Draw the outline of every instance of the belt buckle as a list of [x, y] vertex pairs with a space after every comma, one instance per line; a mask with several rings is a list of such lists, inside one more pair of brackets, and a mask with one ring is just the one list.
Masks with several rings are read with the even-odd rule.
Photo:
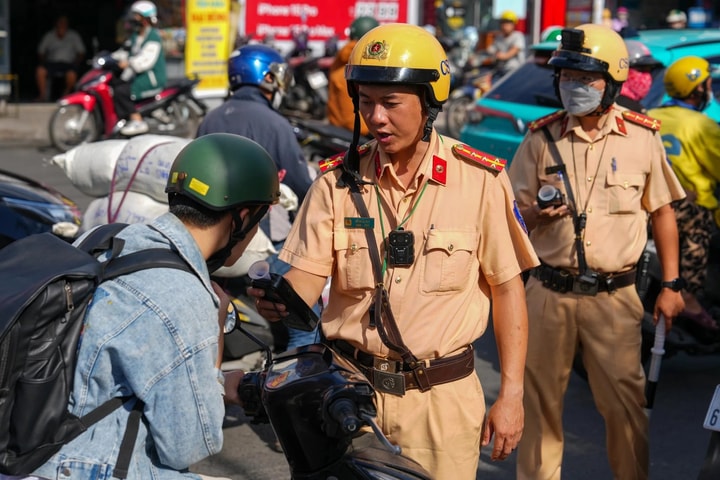
[[403, 373], [397, 373], [398, 367], [398, 362], [390, 360], [375, 358], [373, 368], [373, 386], [380, 391], [400, 396], [404, 395], [405, 391], [405, 378]]

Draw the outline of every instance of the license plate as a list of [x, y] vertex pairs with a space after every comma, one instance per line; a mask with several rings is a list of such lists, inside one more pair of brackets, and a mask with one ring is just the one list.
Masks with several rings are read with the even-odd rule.
[[318, 89], [324, 87], [328, 85], [328, 80], [326, 76], [322, 71], [318, 71], [308, 73], [308, 82], [313, 89]]
[[720, 384], [716, 388], [708, 409], [704, 424], [703, 423], [704, 428], [709, 430], [720, 431]]

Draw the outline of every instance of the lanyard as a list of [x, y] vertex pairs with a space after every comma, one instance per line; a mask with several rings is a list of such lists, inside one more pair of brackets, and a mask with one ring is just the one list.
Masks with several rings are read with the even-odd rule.
[[[381, 230], [383, 241], [383, 245], [385, 249], [385, 255], [383, 255], [382, 272], [383, 279], [387, 269], [387, 248], [382, 209], [381, 199], [379, 189], [377, 183], [373, 183], [376, 193]], [[426, 180], [425, 182], [419, 196], [406, 216], [396, 228], [399, 229], [406, 223], [413, 214], [419, 204], [427, 186], [428, 182]]]

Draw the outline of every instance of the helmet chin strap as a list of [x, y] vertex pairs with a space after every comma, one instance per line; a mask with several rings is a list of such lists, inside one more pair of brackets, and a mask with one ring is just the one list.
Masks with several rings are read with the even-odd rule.
[[249, 233], [268, 211], [269, 206], [265, 205], [260, 208], [251, 216], [246, 216], [246, 225], [243, 225], [243, 219], [240, 217], [239, 210], [233, 210], [231, 214], [234, 227], [230, 234], [227, 244], [219, 250], [215, 252], [205, 261], [209, 272], [212, 273], [223, 266], [232, 253], [233, 248], [240, 242], [246, 238]]

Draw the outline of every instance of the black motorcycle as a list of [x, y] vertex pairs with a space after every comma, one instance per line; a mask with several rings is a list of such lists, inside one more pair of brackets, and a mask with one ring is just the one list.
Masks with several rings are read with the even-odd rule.
[[[324, 121], [293, 116], [287, 116], [288, 119], [292, 126], [297, 140], [309, 161], [316, 161], [331, 157], [340, 153], [344, 153], [349, 147], [352, 141], [352, 137], [353, 133], [344, 128], [329, 124]], [[360, 137], [359, 144], [361, 145], [369, 141], [372, 138], [366, 137]]]
[[293, 82], [284, 96], [280, 111], [285, 114], [302, 116], [319, 120], [325, 118], [328, 99], [329, 70], [334, 60], [334, 56], [315, 57], [308, 46], [306, 34], [295, 34], [293, 38], [294, 47], [287, 60], [293, 72]]
[[[287, 351], [273, 359], [270, 350], [266, 348], [266, 362], [263, 370], [246, 373], [239, 388], [245, 414], [253, 419], [253, 423], [270, 423], [288, 462], [293, 480], [363, 479], [408, 480], [431, 479], [430, 475], [416, 462], [401, 455], [401, 449], [388, 441], [375, 422], [376, 410], [374, 400], [374, 390], [369, 382], [351, 363], [322, 344], [315, 344]], [[375, 434], [367, 432], [369, 427]]]

